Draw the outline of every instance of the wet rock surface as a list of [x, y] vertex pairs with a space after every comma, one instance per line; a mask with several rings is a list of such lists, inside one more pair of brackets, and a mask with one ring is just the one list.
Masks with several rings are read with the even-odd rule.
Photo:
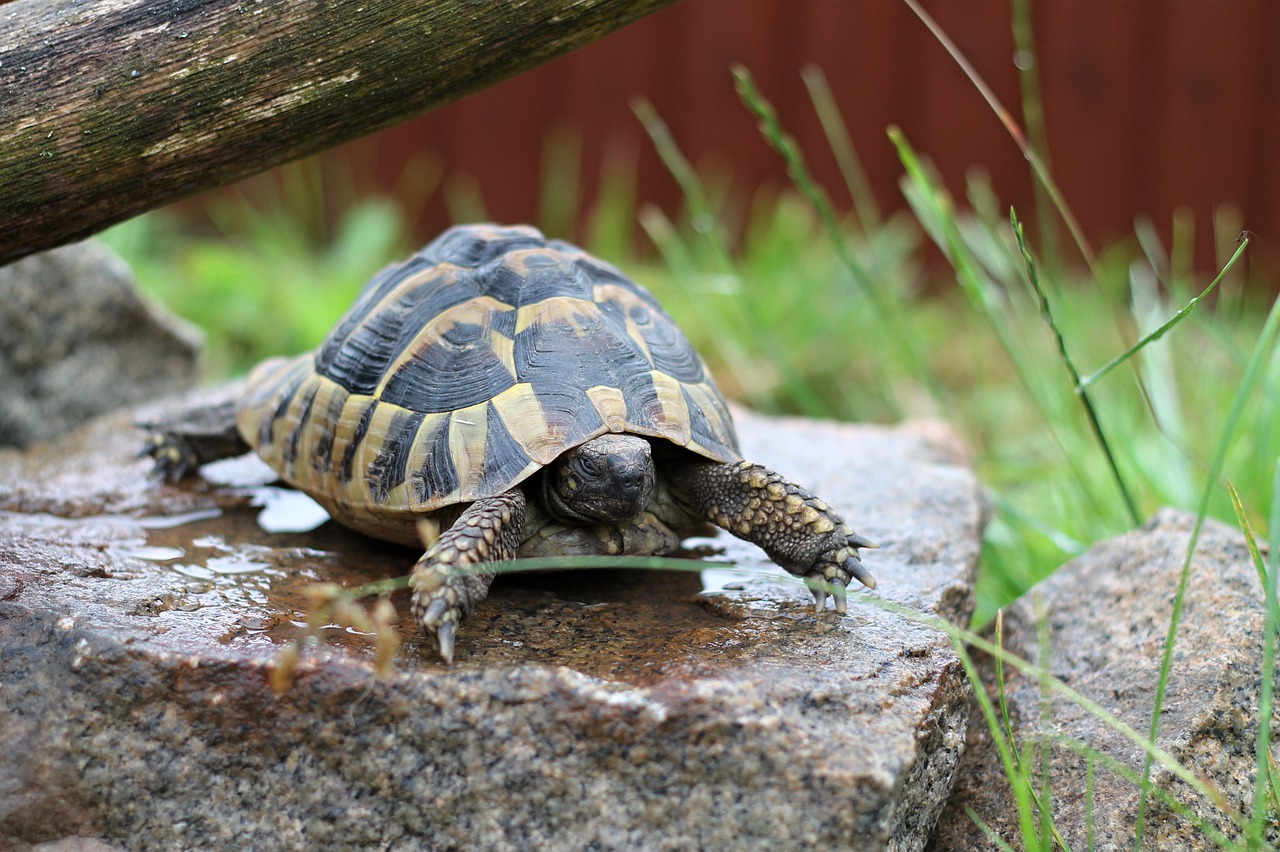
[[[875, 607], [868, 593], [851, 594], [848, 615], [814, 614], [807, 589], [775, 574], [756, 548], [725, 536], [701, 544], [756, 573], [744, 576], [707, 563], [701, 573], [603, 570], [503, 577], [460, 634], [455, 665], [444, 668], [414, 629], [404, 594], [394, 596], [404, 643], [391, 678], [375, 677], [370, 638], [331, 626], [323, 646], [306, 652], [292, 689], [277, 697], [267, 683], [282, 649], [301, 632], [307, 585], [320, 580], [351, 585], [406, 573], [417, 554], [325, 524], [306, 532], [265, 532], [315, 523], [252, 457], [218, 463], [182, 487], [153, 485], [134, 454], [141, 437], [124, 415], [102, 418], [63, 443], [0, 453], [0, 801], [0, 846], [92, 837], [126, 848], [695, 848], [755, 846], [920, 849], [952, 787], [968, 716], [968, 684], [945, 636]], [[810, 486], [884, 547], [866, 554], [880, 598], [957, 621], [967, 619], [984, 514], [978, 485], [949, 429], [928, 422], [881, 428], [765, 418], [738, 413], [744, 452]]]
[[186, 389], [194, 385], [203, 338], [199, 331], [140, 297], [128, 266], [101, 243], [88, 241], [44, 252], [0, 268], [0, 404], [0, 444], [20, 446], [57, 437], [101, 412]]
[[[1194, 522], [1192, 515], [1165, 509], [1140, 529], [1098, 545], [1054, 574], [1009, 610], [1005, 623], [1004, 645], [1027, 660], [1041, 660], [1037, 635], [1041, 622], [1047, 627], [1048, 665], [1052, 673], [1145, 736], [1149, 729], [1163, 651], [1179, 577]], [[1160, 747], [1219, 791], [1224, 806], [1247, 820], [1252, 801], [1264, 622], [1263, 592], [1241, 532], [1209, 520], [1198, 540], [1157, 741]], [[1071, 848], [1133, 849], [1140, 789], [1107, 766], [1118, 764], [1131, 773], [1142, 773], [1143, 750], [1114, 728], [1075, 705], [1055, 697], [1050, 708], [1050, 735], [1097, 750], [1090, 785], [1086, 756], [1059, 743], [1052, 750], [1051, 777], [1055, 826]], [[981, 850], [998, 848], [965, 812], [970, 808], [1005, 841], [1020, 847], [1018, 812], [997, 752], [981, 719], [974, 716], [955, 794], [946, 808], [930, 847], [939, 850]], [[1182, 817], [1160, 797], [1152, 795], [1145, 817], [1143, 848], [1190, 850], [1222, 848], [1194, 820], [1199, 819], [1238, 842], [1242, 837], [1224, 813], [1156, 763], [1151, 778], [1190, 814]], [[1042, 695], [1039, 683], [1006, 668], [1006, 692], [1013, 729], [1029, 755], [1039, 735]], [[1280, 839], [1272, 822], [1268, 842]]]

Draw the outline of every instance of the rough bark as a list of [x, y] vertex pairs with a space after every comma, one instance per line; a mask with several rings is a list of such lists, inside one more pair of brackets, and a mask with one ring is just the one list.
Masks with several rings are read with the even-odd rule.
[[139, 213], [325, 149], [443, 105], [590, 42], [675, 0], [377, 0], [333, 0], [301, 3], [284, 0], [18, 0], [0, 7], [0, 263], [80, 238]]

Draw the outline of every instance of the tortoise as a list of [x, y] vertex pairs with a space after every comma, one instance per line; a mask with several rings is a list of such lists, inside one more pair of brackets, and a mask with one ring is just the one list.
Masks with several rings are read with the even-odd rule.
[[265, 361], [253, 370], [238, 401], [150, 426], [147, 448], [160, 474], [176, 481], [199, 464], [253, 449], [287, 483], [310, 495], [340, 524], [381, 539], [422, 547], [421, 521], [444, 530], [415, 564], [411, 577], [413, 614], [447, 663], [453, 660], [456, 628], [487, 594], [494, 575], [454, 569], [529, 556], [601, 554], [656, 555], [673, 551], [684, 538], [716, 526], [760, 546], [779, 566], [811, 583], [817, 610], [825, 609], [828, 589], [840, 614], [851, 578], [873, 589], [875, 581], [860, 562], [860, 549], [875, 547], [818, 497], [766, 467], [742, 459], [730, 412], [701, 357], [652, 295], [612, 266], [566, 242], [547, 239], [532, 226], [455, 226], [405, 261], [377, 273], [317, 351]]

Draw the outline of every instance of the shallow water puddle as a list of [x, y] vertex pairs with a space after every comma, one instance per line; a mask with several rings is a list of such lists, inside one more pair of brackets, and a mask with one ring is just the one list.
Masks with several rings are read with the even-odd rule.
[[[149, 629], [189, 638], [192, 648], [211, 642], [245, 651], [270, 652], [305, 635], [314, 585], [329, 582], [349, 589], [407, 574], [421, 551], [369, 539], [329, 521], [324, 510], [308, 497], [275, 482], [274, 475], [253, 458], [206, 465], [199, 483], [164, 488], [149, 505], [166, 506], [163, 494], [173, 492], [175, 505], [197, 508], [171, 515], [104, 515], [72, 519], [49, 515], [15, 514], [3, 518], [6, 529], [29, 542], [38, 538], [53, 546], [87, 546], [98, 562], [92, 582], [113, 584], [106, 597], [120, 601], [118, 612], [144, 617]], [[762, 604], [776, 612], [776, 601], [754, 595], [759, 570], [744, 574], [726, 563], [743, 556], [734, 542], [718, 538], [690, 540], [687, 555], [706, 560], [687, 571], [592, 570], [535, 574], [520, 572], [502, 575], [458, 636], [458, 666], [496, 663], [565, 665], [606, 679], [642, 683], [718, 658], [723, 663], [760, 644]], [[408, 669], [438, 665], [433, 641], [422, 637], [412, 617], [407, 591], [393, 593], [402, 645], [398, 664]], [[351, 628], [329, 623], [318, 630], [325, 644], [371, 661], [376, 651], [370, 638]], [[730, 613], [711, 602], [749, 587], [742, 605]]]
[[[147, 536], [144, 544], [127, 543], [118, 549], [120, 555], [149, 561], [187, 579], [185, 597], [169, 602], [169, 608], [184, 610], [205, 607], [221, 607], [236, 616], [219, 641], [225, 644], [243, 640], [268, 641], [277, 645], [301, 637], [306, 627], [310, 602], [308, 588], [322, 582], [354, 587], [406, 573], [416, 557], [412, 551], [362, 537], [333, 524], [311, 499], [285, 488], [255, 486], [242, 490], [252, 497], [240, 508], [189, 514], [175, 523], [173, 519], [145, 517], [136, 520]], [[368, 643], [356, 632], [330, 623], [320, 628], [327, 644], [350, 645], [364, 654]], [[401, 628], [407, 640], [413, 636], [406, 602], [397, 602], [403, 611]]]

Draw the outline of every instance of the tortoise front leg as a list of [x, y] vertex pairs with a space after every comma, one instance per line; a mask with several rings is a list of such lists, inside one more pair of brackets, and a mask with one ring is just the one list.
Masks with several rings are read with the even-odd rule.
[[764, 466], [750, 462], [722, 463], [696, 461], [677, 467], [670, 477], [676, 499], [689, 511], [762, 548], [772, 560], [792, 574], [822, 582], [812, 589], [818, 611], [825, 606], [827, 591], [830, 586], [838, 613], [846, 610], [845, 588], [852, 577], [872, 589], [876, 582], [859, 560], [859, 549], [878, 546], [855, 532], [843, 518], [810, 492]]
[[470, 616], [478, 603], [487, 596], [494, 574], [462, 573], [453, 570], [473, 565], [514, 559], [521, 540], [526, 502], [523, 492], [517, 488], [496, 496], [479, 500], [469, 506], [458, 519], [424, 554], [415, 565], [410, 580], [413, 612], [425, 633], [436, 636], [441, 656], [447, 664], [452, 662], [457, 623]]

